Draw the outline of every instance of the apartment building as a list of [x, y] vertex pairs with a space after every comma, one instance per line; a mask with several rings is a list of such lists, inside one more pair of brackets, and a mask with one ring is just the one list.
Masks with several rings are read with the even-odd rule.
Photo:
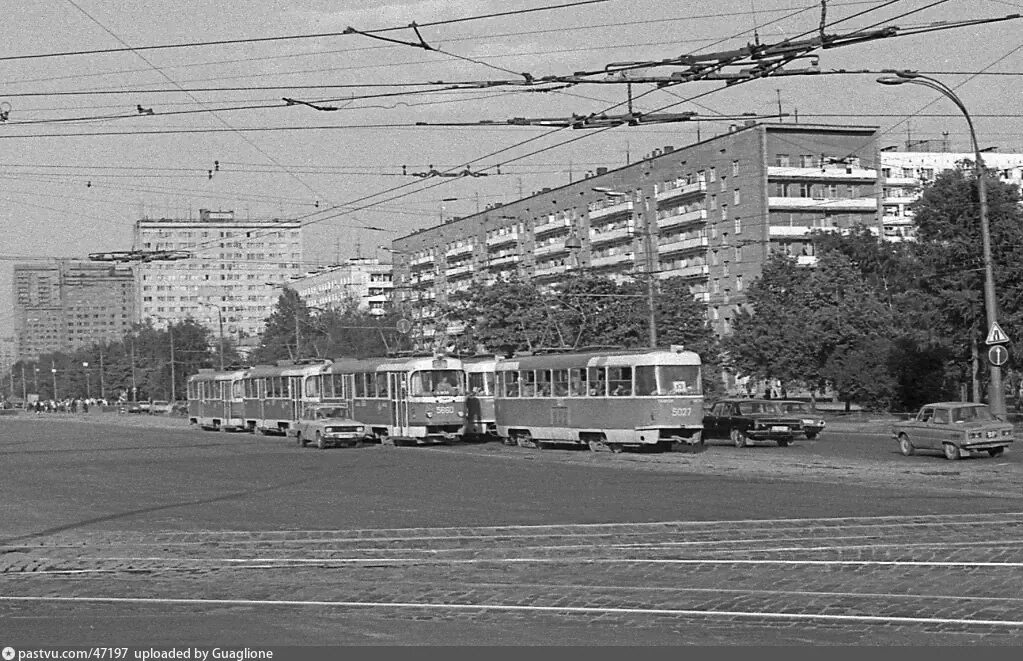
[[747, 123], [723, 134], [678, 149], [670, 145], [646, 155], [641, 161], [614, 170], [600, 168], [578, 181], [401, 237], [393, 242], [396, 299], [414, 310], [415, 318], [435, 319], [437, 303], [458, 290], [516, 274], [542, 284], [555, 284], [573, 269], [587, 269], [621, 281], [628, 278], [685, 278], [694, 297], [707, 303], [712, 324], [720, 334], [728, 333], [736, 307], [744, 303], [746, 287], [758, 276], [771, 251], [782, 251], [809, 265], [815, 260], [809, 235], [815, 230], [836, 231], [863, 225], [881, 234], [877, 127]]
[[152, 319], [157, 327], [191, 318], [218, 333], [221, 320], [225, 335], [237, 341], [258, 335], [280, 294], [280, 288], [302, 273], [302, 230], [299, 221], [272, 219], [243, 220], [236, 218], [233, 211], [216, 211], [201, 209], [197, 219], [144, 218], [135, 223], [133, 247], [143, 250], [174, 250], [189, 254], [189, 258], [142, 263], [137, 268], [137, 286], [138, 316], [139, 320]]
[[84, 261], [59, 259], [45, 262], [18, 264], [14, 266], [15, 325], [19, 360], [35, 360], [41, 354], [59, 351], [67, 352], [82, 347], [120, 339], [129, 330], [134, 319], [135, 299], [134, 277], [132, 267]]
[[[880, 151], [881, 174], [883, 182], [883, 214], [884, 236], [891, 241], [913, 240], [915, 236], [915, 227], [911, 205], [918, 200], [925, 186], [933, 182], [939, 173], [959, 167], [972, 168], [976, 158], [973, 152], [896, 151], [890, 148]], [[1000, 181], [1023, 186], [1023, 154], [1004, 154], [987, 152], [982, 155], [985, 168], [993, 172]]]
[[367, 311], [375, 315], [383, 314], [393, 287], [390, 264], [381, 263], [378, 258], [368, 258], [358, 257], [349, 259], [345, 263], [322, 267], [290, 280], [289, 285], [308, 305], [325, 309], [340, 309], [353, 302], [358, 309]]

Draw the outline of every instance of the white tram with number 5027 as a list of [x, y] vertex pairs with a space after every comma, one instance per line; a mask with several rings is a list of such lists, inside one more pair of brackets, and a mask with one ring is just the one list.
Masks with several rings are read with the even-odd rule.
[[619, 451], [626, 447], [656, 447], [667, 450], [686, 451], [703, 448], [702, 429], [703, 405], [700, 356], [693, 352], [673, 347], [668, 349], [582, 351], [575, 353], [547, 353], [501, 360], [496, 363], [495, 415], [498, 434], [508, 443], [531, 447], [547, 444], [586, 444], [593, 450]]

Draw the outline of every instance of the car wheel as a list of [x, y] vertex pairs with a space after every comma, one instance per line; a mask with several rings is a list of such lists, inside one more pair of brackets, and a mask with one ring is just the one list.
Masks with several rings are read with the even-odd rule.
[[958, 460], [960, 457], [960, 450], [958, 446], [953, 443], [945, 443], [943, 446], [944, 454], [945, 458], [949, 460]]
[[746, 447], [748, 444], [748, 440], [746, 434], [742, 431], [738, 429], [732, 429], [730, 433], [731, 439], [735, 446], [735, 447], [740, 448]]
[[818, 436], [818, 432], [806, 432], [805, 436], [807, 440], [813, 440]]
[[789, 440], [779, 439], [777, 443], [779, 447], [786, 447], [788, 446], [790, 442]]
[[901, 453], [905, 456], [911, 456], [915, 453], [915, 449], [909, 439], [904, 433], [899, 436], [899, 444]]
[[987, 450], [989, 456], [994, 457], [1000, 456], [1004, 452], [1005, 448], [1003, 447], [998, 447], [996, 448], [991, 448]]
[[304, 447], [306, 444], [303, 439], [302, 436], [301, 432], [296, 433], [296, 442], [300, 447]]
[[325, 442], [320, 432], [318, 430], [316, 433], [316, 444], [317, 448], [322, 450], [326, 448]]

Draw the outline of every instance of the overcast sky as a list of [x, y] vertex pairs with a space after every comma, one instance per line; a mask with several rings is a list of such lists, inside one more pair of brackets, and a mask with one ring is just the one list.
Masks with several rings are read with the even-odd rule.
[[[602, 68], [609, 63], [654, 60], [739, 47], [757, 38], [764, 43], [815, 34], [821, 20], [819, 0], [609, 0], [602, 2], [515, 0], [492, 1], [170, 0], [14, 0], [0, 28], [0, 109], [9, 113], [0, 127], [0, 334], [10, 335], [11, 264], [29, 257], [83, 256], [89, 252], [130, 249], [133, 223], [141, 217], [196, 217], [200, 208], [234, 210], [239, 216], [302, 218], [306, 223], [305, 257], [310, 266], [359, 255], [387, 257], [375, 248], [411, 231], [549, 186], [563, 185], [600, 166], [617, 167], [663, 145], [681, 146], [726, 130], [733, 120], [716, 118], [746, 113], [797, 112], [800, 122], [877, 125], [886, 132], [881, 146], [948, 134], [953, 150], [968, 150], [966, 124], [951, 102], [919, 86], [886, 87], [876, 84], [877, 73], [770, 78], [727, 88], [721, 82], [699, 82], [662, 89], [635, 84], [637, 111], [698, 112], [704, 121], [593, 132], [515, 127], [417, 127], [415, 123], [502, 121], [514, 117], [557, 117], [623, 109], [625, 86], [585, 85], [540, 94], [516, 87], [379, 96], [425, 89], [391, 84], [461, 81], [521, 80]], [[931, 73], [956, 89], [975, 119], [980, 144], [1023, 153], [1023, 21], [1016, 20], [884, 40], [820, 53], [820, 69], [910, 69]], [[999, 17], [1022, 11], [1023, 0], [827, 0], [827, 16], [831, 34], [890, 24], [909, 29], [940, 21]], [[344, 32], [406, 27], [414, 21], [432, 51]], [[421, 179], [410, 175], [430, 169], [467, 168], [488, 176]], [[394, 40], [419, 42], [413, 29], [377, 33]], [[478, 20], [459, 20], [536, 8], [547, 9]], [[322, 111], [301, 103], [287, 105], [284, 97], [338, 110]], [[194, 45], [243, 38], [250, 43]]]

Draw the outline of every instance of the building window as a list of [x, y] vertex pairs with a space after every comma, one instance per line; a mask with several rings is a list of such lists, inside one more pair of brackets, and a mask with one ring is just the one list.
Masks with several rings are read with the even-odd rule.
[[734, 233], [739, 235], [742, 231], [742, 226], [741, 219], [737, 217], [734, 221]]
[[736, 286], [736, 290], [738, 291], [742, 291], [744, 286], [743, 283], [743, 276], [741, 275], [736, 275], [736, 280], [735, 278]]
[[716, 169], [715, 167], [711, 167], [709, 168], [708, 183], [712, 183], [716, 181]]
[[741, 203], [741, 193], [740, 189], [734, 189], [733, 194], [733, 204], [737, 205]]
[[739, 161], [737, 160], [733, 160], [732, 163], [732, 173], [733, 177], [738, 176], [739, 172]]
[[784, 167], [789, 167], [789, 154], [777, 154], [775, 158], [777, 166]]
[[815, 166], [813, 154], [804, 154], [800, 156], [800, 167], [805, 168], [811, 168]]

